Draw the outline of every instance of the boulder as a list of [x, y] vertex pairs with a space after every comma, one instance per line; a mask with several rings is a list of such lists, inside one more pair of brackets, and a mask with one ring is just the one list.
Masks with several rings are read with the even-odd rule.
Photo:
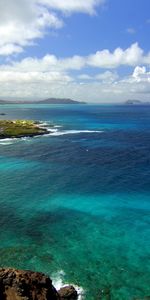
[[75, 300], [79, 297], [78, 296], [77, 292], [73, 286], [64, 286], [66, 287], [62, 287], [59, 291], [58, 289], [58, 293], [59, 295], [61, 300]]

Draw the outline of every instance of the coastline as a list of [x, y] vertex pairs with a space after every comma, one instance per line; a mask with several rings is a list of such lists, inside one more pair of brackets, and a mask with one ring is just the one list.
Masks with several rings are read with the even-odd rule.
[[11, 139], [18, 138], [22, 138], [39, 136], [44, 135], [49, 133], [50, 131], [43, 127], [41, 123], [36, 121], [24, 120], [0, 120], [0, 140]]

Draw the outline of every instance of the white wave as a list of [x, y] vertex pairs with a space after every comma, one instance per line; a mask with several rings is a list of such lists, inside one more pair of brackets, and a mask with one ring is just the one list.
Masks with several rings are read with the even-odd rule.
[[65, 274], [63, 270], [61, 270], [55, 273], [51, 276], [53, 284], [56, 289], [57, 290], [58, 290], [62, 287], [64, 286], [63, 277], [64, 279]]
[[[43, 129], [44, 129], [48, 130], [46, 131], [51, 133], [56, 132], [59, 130], [56, 128], [62, 127], [58, 125], [54, 125], [50, 122], [48, 121], [42, 122], [41, 120], [39, 123], [39, 127]], [[52, 127], [50, 127], [51, 124]], [[47, 135], [47, 134], [48, 133], [44, 134]]]
[[58, 132], [58, 129], [54, 128], [47, 128], [48, 131], [52, 133]]
[[54, 128], [61, 128], [63, 126], [59, 125], [54, 125]]
[[60, 125], [58, 125], [56, 124], [55, 126], [53, 121], [38, 121], [39, 125], [41, 126], [39, 127], [44, 126], [45, 127], [52, 126], [52, 128], [60, 128], [64, 126]]
[[53, 131], [50, 129], [50, 134], [48, 135], [54, 136], [58, 136], [72, 134], [88, 133], [101, 133], [104, 131], [92, 130], [67, 130], [57, 131], [59, 130]]
[[46, 126], [50, 124], [48, 122], [44, 122], [40, 121], [39, 124], [43, 126]]
[[18, 140], [17, 138], [3, 138], [5, 139], [0, 139], [0, 145], [8, 145], [12, 144]]
[[57, 290], [58, 290], [63, 287], [70, 285], [72, 285], [76, 290], [78, 294], [78, 300], [83, 300], [85, 295], [85, 292], [83, 288], [72, 283], [68, 283], [64, 282], [65, 271], [61, 270], [55, 273], [51, 276], [52, 280], [52, 282], [54, 286], [56, 289]]
[[[3, 145], [7, 145], [16, 143], [22, 141], [31, 141], [31, 137], [32, 138], [34, 137], [26, 136], [28, 137], [24, 137], [12, 138], [8, 138], [0, 139], [0, 144]], [[35, 136], [38, 137], [40, 136]]]

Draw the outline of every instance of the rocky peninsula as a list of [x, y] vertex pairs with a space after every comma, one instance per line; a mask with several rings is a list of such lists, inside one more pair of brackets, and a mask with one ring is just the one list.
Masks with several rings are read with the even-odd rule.
[[43, 128], [41, 124], [38, 122], [27, 120], [0, 120], [0, 139], [11, 138], [12, 138], [33, 137], [34, 136], [46, 134], [49, 132], [46, 128]]
[[36, 272], [27, 271], [5, 268], [0, 268], [0, 300], [74, 300], [78, 298], [77, 292], [73, 286], [66, 286], [57, 291], [53, 285], [52, 286], [52, 281], [49, 277], [42, 273]]

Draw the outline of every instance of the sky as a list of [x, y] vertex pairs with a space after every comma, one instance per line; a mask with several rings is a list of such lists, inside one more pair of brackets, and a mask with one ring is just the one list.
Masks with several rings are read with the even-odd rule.
[[150, 101], [150, 45], [149, 41], [150, 33], [150, 0], [12, 0], [0, 0], [0, 99], [5, 100], [35, 100], [44, 99], [52, 97], [61, 98], [70, 98], [76, 100], [94, 103], [121, 103], [129, 99], [138, 99], [142, 101]]

